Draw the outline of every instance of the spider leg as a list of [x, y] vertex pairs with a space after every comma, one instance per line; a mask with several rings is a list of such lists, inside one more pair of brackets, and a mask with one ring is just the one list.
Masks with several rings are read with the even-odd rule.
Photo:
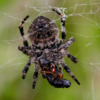
[[75, 63], [79, 62], [78, 61], [78, 59], [76, 58], [68, 52], [66, 50], [66, 56], [70, 59]]
[[22, 78], [25, 79], [27, 73], [31, 64], [31, 57], [30, 57], [25, 67], [22, 72]]
[[36, 82], [38, 75], [38, 65], [35, 65], [35, 70], [33, 76], [33, 83], [32, 88], [35, 89]]
[[22, 51], [24, 54], [29, 55], [31, 54], [31, 46], [26, 47], [20, 46], [18, 46], [18, 50]]
[[59, 50], [63, 49], [67, 50], [74, 41], [75, 41], [73, 37], [71, 37], [67, 42], [63, 44], [58, 48]]
[[78, 81], [74, 75], [69, 68], [63, 61], [61, 64], [64, 68], [66, 71], [67, 72], [69, 73], [71, 77], [75, 80], [78, 85], [80, 85], [79, 81]]
[[24, 46], [26, 46], [27, 48], [28, 44], [28, 43], [24, 35], [24, 32], [23, 25], [29, 16], [28, 14], [24, 19], [19, 26], [19, 28], [21, 35], [23, 38], [23, 42]]
[[56, 12], [59, 16], [60, 14], [61, 20], [62, 25], [61, 23], [62, 36], [62, 39], [65, 39], [66, 38], [65, 25], [65, 16], [62, 14], [57, 10], [53, 8], [52, 7], [52, 11]]

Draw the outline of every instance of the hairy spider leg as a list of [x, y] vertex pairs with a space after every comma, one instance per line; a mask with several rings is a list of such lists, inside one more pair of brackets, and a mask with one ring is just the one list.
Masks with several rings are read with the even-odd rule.
[[22, 78], [25, 79], [27, 73], [31, 64], [31, 59], [30, 57], [25, 67], [22, 72]]
[[75, 40], [72, 36], [68, 41], [62, 44], [58, 49], [59, 50], [63, 49], [67, 50], [70, 46]]
[[32, 88], [35, 89], [37, 79], [38, 75], [38, 65], [35, 64], [35, 70], [33, 76], [33, 83]]
[[61, 20], [62, 25], [61, 23], [62, 36], [62, 39], [65, 39], [66, 37], [65, 24], [65, 16], [62, 14], [57, 10], [53, 8], [52, 7], [52, 11], [56, 12], [59, 16], [60, 14]]
[[25, 55], [30, 55], [30, 52], [33, 52], [31, 50], [31, 46], [26, 47], [22, 46], [18, 46], [18, 50], [22, 51]]
[[24, 46], [28, 46], [28, 43], [24, 35], [24, 32], [23, 25], [25, 22], [29, 17], [29, 15], [27, 15], [23, 20], [19, 26], [19, 28], [21, 35], [23, 38], [23, 42]]
[[61, 64], [64, 68], [66, 71], [67, 72], [69, 73], [71, 77], [75, 80], [78, 85], [80, 85], [80, 83], [71, 71], [68, 67], [63, 61]]
[[66, 56], [70, 59], [75, 63], [79, 62], [77, 61], [79, 60], [68, 52], [66, 50]]

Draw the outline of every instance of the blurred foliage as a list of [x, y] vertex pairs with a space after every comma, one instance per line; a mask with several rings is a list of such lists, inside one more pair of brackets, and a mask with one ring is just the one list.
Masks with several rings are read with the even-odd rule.
[[[98, 7], [98, 3], [100, 3], [98, 0], [92, 1], [94, 0], [63, 0], [58, 2], [58, 0], [22, 0], [24, 1], [18, 0], [0, 0], [0, 100], [54, 100], [100, 100], [100, 96], [99, 95], [100, 89], [99, 85], [100, 81], [99, 76], [100, 76], [99, 71], [100, 67], [99, 69], [100, 55], [99, 57], [100, 49], [100, 32], [99, 23], [100, 21], [99, 12], [96, 12], [96, 14], [86, 14], [89, 10], [93, 10], [97, 11], [99, 9]], [[74, 37], [76, 41], [75, 42], [68, 50], [71, 54], [75, 55], [79, 60], [79, 61], [76, 65], [67, 58], [65, 58], [65, 60], [67, 64], [80, 82], [81, 84], [79, 87], [64, 70], [64, 78], [70, 80], [72, 84], [70, 88], [66, 88], [62, 89], [55, 88], [48, 83], [47, 80], [42, 78], [40, 73], [39, 75], [36, 86], [35, 90], [32, 89], [32, 78], [34, 69], [34, 65], [31, 65], [30, 69], [25, 80], [22, 80], [21, 75], [21, 73], [28, 59], [28, 57], [23, 54], [17, 49], [18, 45], [22, 45], [22, 39], [19, 32], [18, 27], [19, 24], [24, 17], [28, 14], [30, 15], [30, 19], [24, 27], [25, 31], [26, 34], [28, 29], [28, 28], [34, 18], [35, 18], [42, 12], [35, 11], [32, 7], [36, 6], [37, 7], [44, 7], [47, 2], [53, 6], [60, 7], [70, 8], [67, 13], [69, 14], [72, 13], [73, 15], [67, 18], [66, 21], [66, 26], [67, 36], [66, 40], [73, 36]], [[52, 20], [56, 20], [57, 16], [55, 18], [55, 14], [51, 12], [50, 13], [46, 12], [41, 15], [43, 15], [48, 17]], [[74, 14], [80, 13], [83, 11], [86, 15], [83, 14], [83, 16], [79, 15], [74, 16]], [[60, 20], [59, 20], [55, 22], [60, 29]], [[85, 5], [86, 6], [79, 6], [76, 4], [90, 4], [89, 6]], [[30, 8], [25, 6], [27, 5], [25, 4], [31, 4]], [[30, 40], [27, 37], [28, 41]], [[76, 5], [76, 10], [75, 8]]]

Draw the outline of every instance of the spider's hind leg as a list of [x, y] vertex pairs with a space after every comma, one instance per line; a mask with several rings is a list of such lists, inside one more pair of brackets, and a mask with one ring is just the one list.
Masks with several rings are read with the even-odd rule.
[[30, 57], [24, 69], [23, 70], [22, 74], [22, 78], [25, 79], [27, 73], [31, 64], [31, 59]]
[[19, 28], [21, 35], [23, 38], [23, 42], [24, 46], [28, 46], [28, 43], [26, 39], [25, 40], [24, 32], [23, 25], [28, 18], [29, 16], [28, 14], [24, 19], [19, 26]]
[[62, 35], [62, 39], [65, 40], [66, 36], [65, 26], [65, 22], [66, 18], [65, 20], [65, 15], [64, 15], [60, 12], [57, 10], [53, 8], [52, 7], [52, 11], [53, 11], [58, 14], [61, 18], [61, 27]]
[[78, 85], [80, 85], [80, 83], [71, 71], [67, 65], [63, 62], [61, 64], [64, 68], [66, 71], [67, 72], [69, 73], [71, 77], [75, 80]]
[[39, 70], [38, 65], [35, 65], [35, 70], [33, 76], [33, 83], [32, 88], [35, 89], [36, 82], [38, 75], [38, 68]]
[[75, 63], [79, 62], [77, 61], [79, 60], [68, 52], [66, 50], [66, 56], [70, 59]]

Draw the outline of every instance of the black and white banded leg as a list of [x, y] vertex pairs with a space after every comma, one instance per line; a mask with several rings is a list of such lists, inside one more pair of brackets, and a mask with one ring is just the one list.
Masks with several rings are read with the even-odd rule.
[[70, 59], [75, 63], [79, 62], [77, 61], [79, 60], [68, 52], [66, 50], [66, 56]]
[[61, 64], [64, 68], [66, 71], [67, 72], [69, 73], [71, 77], [75, 80], [78, 85], [80, 85], [80, 83], [71, 71], [67, 65], [63, 62]]
[[18, 50], [22, 51], [25, 55], [31, 55], [32, 53], [31, 46], [26, 47], [22, 46], [18, 46]]
[[22, 72], [22, 78], [25, 79], [27, 73], [31, 64], [31, 57], [30, 57], [25, 67]]
[[61, 18], [61, 27], [62, 35], [62, 39], [65, 40], [66, 36], [65, 23], [65, 19], [66, 21], [65, 16], [66, 15], [60, 14], [62, 13], [57, 10], [53, 8], [52, 11], [56, 12]]
[[39, 70], [38, 65], [35, 65], [35, 70], [33, 76], [33, 83], [32, 88], [35, 89], [37, 79], [38, 75], [38, 68]]
[[23, 25], [28, 18], [29, 16], [28, 14], [24, 19], [19, 26], [19, 28], [21, 35], [23, 38], [23, 42], [24, 46], [28, 46], [28, 43], [24, 35], [24, 32]]
[[68, 41], [62, 44], [58, 49], [59, 50], [63, 49], [67, 50], [74, 41], [75, 41], [73, 37], [71, 37]]

